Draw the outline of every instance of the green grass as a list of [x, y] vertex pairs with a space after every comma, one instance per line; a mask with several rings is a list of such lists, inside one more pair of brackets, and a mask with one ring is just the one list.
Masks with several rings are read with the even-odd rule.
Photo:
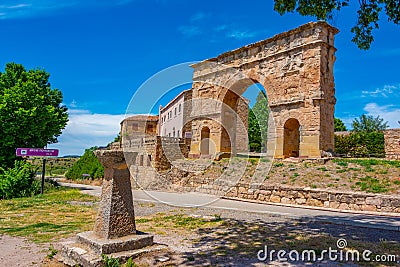
[[17, 236], [26, 237], [35, 242], [40, 243], [51, 242], [78, 232], [92, 229], [95, 216], [95, 211], [92, 205], [79, 205], [79, 202], [90, 202], [95, 203], [98, 198], [87, 195], [81, 194], [78, 190], [61, 188], [62, 189], [54, 189], [42, 195], [26, 198], [19, 198], [8, 200], [0, 200], [0, 234], [7, 234], [13, 236]]
[[274, 167], [283, 167], [284, 165], [284, 163], [282, 162], [276, 162], [278, 163], [274, 163]]
[[359, 179], [361, 180], [355, 183], [357, 184], [355, 185], [359, 186], [362, 191], [364, 191], [374, 193], [384, 193], [388, 191], [389, 191], [389, 189], [390, 183], [386, 180], [381, 181], [375, 178], [369, 177], [371, 176], [367, 176]]
[[335, 159], [332, 161], [338, 164], [338, 165], [343, 166], [346, 164], [350, 163], [354, 163], [364, 167], [369, 167], [375, 165], [382, 165], [391, 166], [395, 167], [400, 168], [400, 161], [389, 160], [377, 159]]

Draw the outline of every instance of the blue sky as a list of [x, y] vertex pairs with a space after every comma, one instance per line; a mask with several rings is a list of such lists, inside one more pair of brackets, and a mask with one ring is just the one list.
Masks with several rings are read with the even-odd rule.
[[[174, 89], [172, 84], [182, 84], [179, 88], [190, 87], [191, 70], [185, 63], [178, 72], [168, 78], [160, 78], [154, 83], [147, 81], [154, 75], [167, 68], [178, 64], [206, 59], [253, 42], [267, 38], [316, 19], [292, 14], [281, 16], [273, 11], [273, 1], [220, 1], [138, 0], [3, 0], [0, 4], [0, 27], [2, 35], [0, 45], [0, 65], [2, 70], [7, 62], [21, 63], [28, 68], [41, 67], [51, 73], [50, 81], [53, 87], [61, 89], [70, 112], [70, 121], [58, 144], [52, 146], [60, 149], [60, 154], [81, 154], [85, 148], [95, 145], [105, 145], [119, 132], [119, 123], [127, 113], [146, 113], [152, 110], [147, 101], [161, 98], [160, 103], [167, 101], [174, 93], [162, 97], [159, 92]], [[399, 26], [387, 22], [386, 16], [381, 16], [380, 29], [374, 33], [375, 41], [369, 51], [361, 51], [350, 41], [352, 37], [350, 30], [356, 20], [357, 1], [351, 1], [351, 6], [342, 10], [330, 23], [341, 31], [336, 37], [336, 47], [335, 80], [337, 101], [335, 115], [344, 120], [348, 127], [354, 118], [364, 113], [380, 116], [388, 120], [391, 127], [395, 128], [400, 126], [397, 122], [400, 118], [400, 41]], [[142, 88], [142, 101], [129, 103], [137, 88]]]

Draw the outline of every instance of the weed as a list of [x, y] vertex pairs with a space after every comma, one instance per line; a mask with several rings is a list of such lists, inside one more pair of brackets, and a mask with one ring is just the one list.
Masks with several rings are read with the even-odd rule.
[[346, 169], [340, 169], [335, 172], [337, 173], [343, 173], [347, 171]]
[[278, 162], [274, 164], [274, 167], [283, 167], [284, 165], [284, 163], [282, 162]]
[[187, 256], [188, 261], [194, 261], [195, 259], [193, 255], [188, 255], [190, 256]]
[[395, 180], [393, 183], [396, 185], [400, 185], [400, 180]]
[[344, 161], [338, 161], [340, 160], [336, 161], [337, 165], [344, 167], [347, 167], [348, 166], [348, 162]]
[[270, 162], [270, 160], [266, 158], [261, 158], [260, 161], [263, 162]]
[[293, 174], [293, 177], [298, 177], [299, 175], [297, 172]]
[[107, 256], [108, 255], [102, 254], [102, 258], [104, 265], [104, 267], [119, 267], [121, 265], [119, 261], [119, 259]]
[[374, 172], [375, 170], [370, 166], [366, 166], [365, 169], [366, 172]]
[[56, 254], [58, 253], [58, 249], [57, 251], [53, 246], [54, 245], [50, 245], [49, 250], [48, 248], [49, 252], [46, 257], [49, 259], [53, 259]]
[[125, 267], [136, 267], [137, 265], [137, 264], [133, 262], [132, 258], [129, 258], [125, 264]]
[[331, 184], [327, 184], [327, 187], [333, 187], [335, 185]]
[[326, 171], [328, 171], [328, 169], [324, 166], [322, 167], [317, 168], [317, 170]]
[[310, 187], [314, 189], [318, 187], [314, 184], [311, 184]]

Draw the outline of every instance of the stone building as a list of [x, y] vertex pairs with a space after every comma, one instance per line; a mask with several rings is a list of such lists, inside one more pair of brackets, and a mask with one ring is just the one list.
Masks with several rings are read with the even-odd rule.
[[191, 136], [191, 123], [188, 123], [188, 117], [191, 112], [191, 108], [192, 90], [184, 90], [164, 107], [160, 105], [159, 112], [159, 135], [165, 137], [174, 137], [183, 138]]

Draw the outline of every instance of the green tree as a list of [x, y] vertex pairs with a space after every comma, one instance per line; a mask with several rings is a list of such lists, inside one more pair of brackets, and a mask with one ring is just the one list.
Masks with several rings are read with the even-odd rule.
[[342, 120], [338, 118], [334, 118], [334, 130], [335, 132], [340, 131], [347, 131], [347, 129], [345, 125]]
[[0, 166], [5, 167], [12, 167], [16, 159], [15, 150], [18, 147], [43, 147], [49, 144], [57, 142], [57, 138], [65, 127], [68, 121], [68, 117], [67, 108], [62, 105], [62, 94], [60, 90], [51, 88], [49, 81], [49, 73], [40, 69], [26, 70], [21, 64], [7, 63], [3, 73], [0, 73]]
[[266, 95], [263, 91], [260, 91], [256, 98], [256, 102], [253, 107], [253, 108], [249, 110], [248, 130], [250, 149], [258, 151], [265, 149], [266, 139], [267, 141], [268, 121], [269, 112], [268, 109], [268, 101]]
[[97, 149], [97, 147], [93, 147], [89, 149], [86, 149], [84, 154], [83, 155], [65, 174], [66, 178], [74, 180], [78, 179], [82, 179], [85, 177], [82, 175], [87, 174], [91, 176], [89, 178], [95, 179], [98, 178], [102, 178], [104, 175], [104, 169], [97, 157], [95, 155], [93, 151]]
[[382, 131], [388, 128], [388, 122], [384, 122], [384, 119], [379, 117], [379, 116], [375, 117], [371, 115], [368, 116], [364, 114], [357, 118], [352, 121], [353, 131], [358, 132], [371, 132]]
[[[379, 28], [379, 16], [383, 9], [387, 16], [388, 21], [398, 25], [400, 22], [400, 0], [359, 0], [359, 8], [357, 12], [358, 16], [356, 24], [350, 31], [354, 34], [352, 41], [361, 49], [365, 50], [369, 49], [374, 39], [372, 33], [373, 30]], [[321, 20], [332, 20], [335, 11], [339, 11], [344, 7], [348, 6], [350, 1], [348, 0], [274, 0], [274, 9], [281, 15], [282, 15], [288, 12], [297, 12], [303, 16], [311, 16]]]
[[248, 133], [249, 147], [250, 151], [255, 151], [260, 152], [261, 150], [261, 136], [260, 127], [256, 117], [252, 109], [249, 109], [248, 122]]

